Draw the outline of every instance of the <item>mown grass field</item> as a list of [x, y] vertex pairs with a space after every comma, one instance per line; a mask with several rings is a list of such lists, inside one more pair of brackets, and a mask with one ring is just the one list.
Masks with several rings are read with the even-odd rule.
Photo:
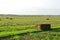
[[[0, 40], [60, 40], [60, 16], [0, 16]], [[51, 24], [51, 26], [52, 30], [47, 31], [37, 30], [35, 27], [36, 24]]]

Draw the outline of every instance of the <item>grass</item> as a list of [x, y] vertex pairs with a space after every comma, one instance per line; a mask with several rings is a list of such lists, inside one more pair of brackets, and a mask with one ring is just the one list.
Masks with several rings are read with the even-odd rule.
[[27, 29], [29, 30], [18, 31], [14, 31], [8, 32], [10, 31], [6, 32], [0, 32], [0, 37], [10, 36], [20, 34], [25, 33], [29, 33], [34, 31], [38, 31], [39, 30], [31, 29]]
[[[6, 39], [7, 40], [10, 39], [8, 40], [13, 40], [11, 39], [16, 40], [59, 40], [60, 38], [60, 16], [0, 16], [0, 40]], [[51, 26], [52, 30], [48, 31], [37, 30], [35, 27], [36, 24], [45, 24], [48, 23], [46, 24], [51, 23]], [[49, 18], [49, 20], [47, 20], [45, 19]], [[13, 18], [11, 21], [10, 18]], [[7, 19], [5, 18], [8, 17]], [[9, 39], [7, 39], [7, 38], [8, 38]]]

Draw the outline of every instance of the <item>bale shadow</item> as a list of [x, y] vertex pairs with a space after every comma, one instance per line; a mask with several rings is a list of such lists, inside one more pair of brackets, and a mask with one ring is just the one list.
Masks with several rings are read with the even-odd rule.
[[49, 31], [56, 32], [60, 32], [60, 28], [53, 28]]

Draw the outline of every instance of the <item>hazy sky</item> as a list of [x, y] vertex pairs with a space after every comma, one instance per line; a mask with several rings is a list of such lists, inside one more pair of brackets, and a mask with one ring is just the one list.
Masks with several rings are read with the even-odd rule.
[[0, 14], [14, 14], [27, 15], [60, 15], [60, 0], [0, 0]]

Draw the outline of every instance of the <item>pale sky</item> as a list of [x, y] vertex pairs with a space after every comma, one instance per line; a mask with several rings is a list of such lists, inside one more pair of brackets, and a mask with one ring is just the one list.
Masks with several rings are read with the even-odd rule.
[[13, 14], [26, 15], [60, 15], [60, 0], [0, 0], [0, 14]]

